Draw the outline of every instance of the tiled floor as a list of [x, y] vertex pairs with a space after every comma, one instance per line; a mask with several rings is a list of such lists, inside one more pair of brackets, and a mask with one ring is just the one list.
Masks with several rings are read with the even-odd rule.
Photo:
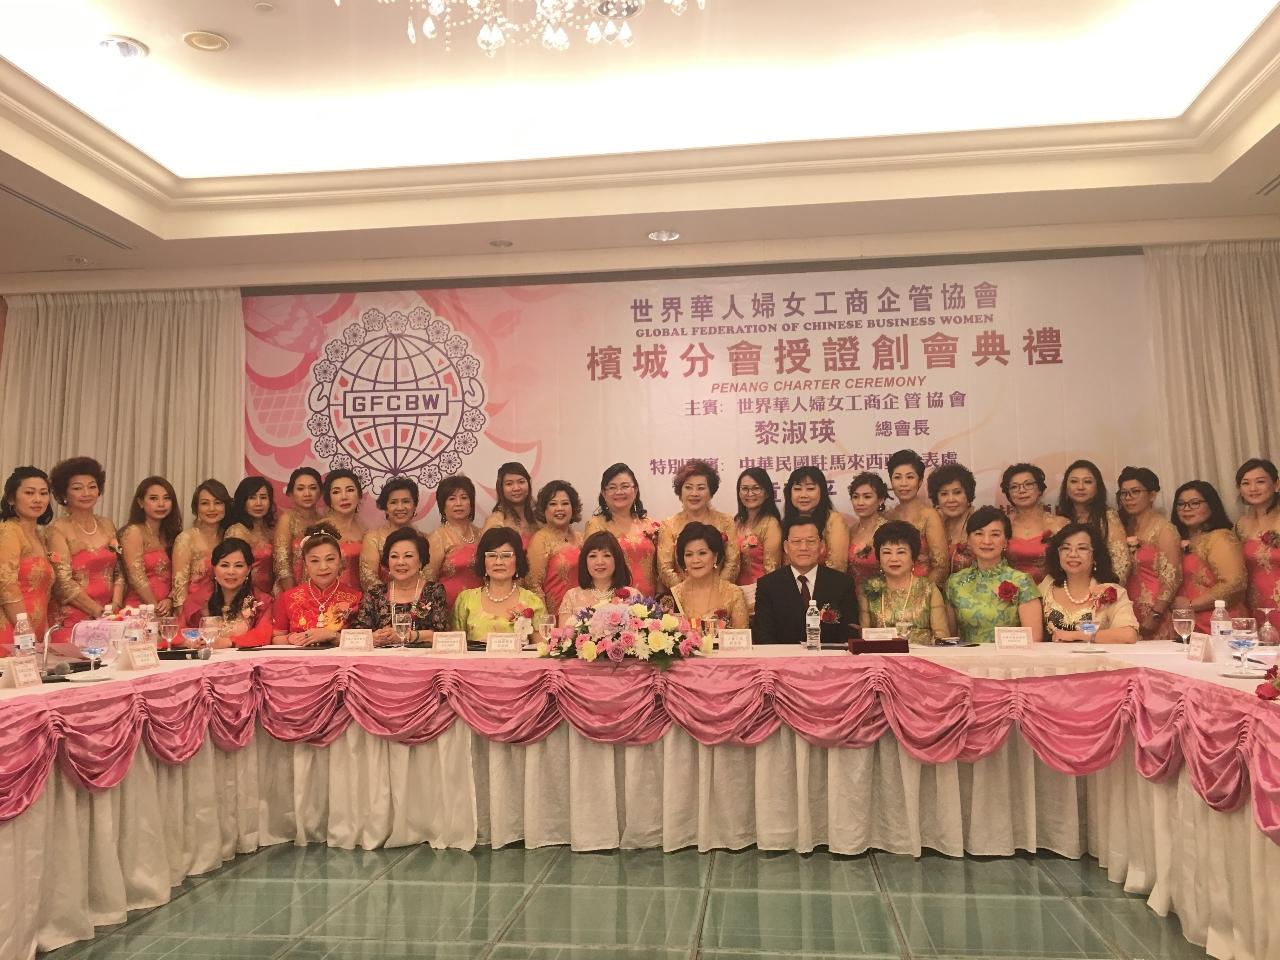
[[1126, 958], [1205, 958], [1205, 952], [1183, 940], [1176, 918], [1161, 919], [1109, 881], [1094, 861], [1071, 861], [1051, 856], [956, 860], [930, 855], [919, 860], [880, 853], [854, 857], [759, 852], [656, 852], [573, 853], [565, 849], [437, 851], [424, 847], [368, 852], [277, 846], [238, 859], [210, 877], [189, 880], [170, 903], [88, 941], [47, 955], [50, 960], [107, 960], [166, 957], [175, 960], [590, 960], [802, 960], [837, 957], [942, 958]]

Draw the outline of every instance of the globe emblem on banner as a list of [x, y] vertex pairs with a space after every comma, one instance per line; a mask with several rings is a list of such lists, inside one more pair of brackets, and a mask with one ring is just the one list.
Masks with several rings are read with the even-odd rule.
[[470, 343], [445, 320], [421, 306], [406, 313], [370, 309], [343, 329], [341, 338], [330, 340], [312, 370], [315, 383], [307, 396], [311, 414], [307, 422], [314, 452], [333, 469], [351, 469], [376, 495], [392, 476], [410, 476], [428, 488], [435, 488], [445, 476], [459, 472], [463, 457], [475, 451], [486, 417], [482, 410], [486, 390], [479, 378], [481, 363], [470, 352]]

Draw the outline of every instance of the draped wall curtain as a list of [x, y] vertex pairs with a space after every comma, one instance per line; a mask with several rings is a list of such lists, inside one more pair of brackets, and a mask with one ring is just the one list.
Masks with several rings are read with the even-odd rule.
[[5, 474], [16, 465], [33, 464], [47, 470], [65, 456], [84, 454], [99, 458], [107, 472], [107, 489], [99, 511], [122, 524], [136, 483], [151, 473], [163, 474], [175, 485], [186, 520], [192, 488], [206, 477], [216, 477], [233, 487], [243, 473], [244, 403], [244, 326], [238, 289], [132, 293], [9, 295], [3, 352], [0, 356], [0, 468]]
[[1164, 484], [1170, 497], [1177, 483], [1200, 478], [1214, 483], [1232, 515], [1236, 513], [1235, 469], [1246, 459], [1260, 456], [1277, 459], [1280, 449], [1280, 241], [1250, 241], [1147, 248], [1148, 306], [1153, 318], [1157, 371], [1162, 381], [1167, 411], [1168, 445], [1176, 482]]

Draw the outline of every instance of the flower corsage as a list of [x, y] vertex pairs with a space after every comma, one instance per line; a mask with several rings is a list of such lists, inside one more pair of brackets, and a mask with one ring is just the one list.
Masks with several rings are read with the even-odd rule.
[[1008, 580], [1004, 580], [997, 586], [996, 593], [999, 600], [1006, 604], [1012, 604], [1017, 598], [1019, 594], [1019, 590], [1015, 584]]
[[1255, 691], [1258, 698], [1269, 701], [1273, 701], [1280, 697], [1280, 670], [1273, 664], [1264, 675], [1264, 681], [1257, 686]]

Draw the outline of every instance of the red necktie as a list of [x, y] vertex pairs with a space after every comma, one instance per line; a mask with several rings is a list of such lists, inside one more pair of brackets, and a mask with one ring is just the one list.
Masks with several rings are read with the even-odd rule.
[[800, 594], [803, 607], [807, 610], [811, 600], [811, 595], [806, 575], [800, 575], [797, 579], [800, 586]]

